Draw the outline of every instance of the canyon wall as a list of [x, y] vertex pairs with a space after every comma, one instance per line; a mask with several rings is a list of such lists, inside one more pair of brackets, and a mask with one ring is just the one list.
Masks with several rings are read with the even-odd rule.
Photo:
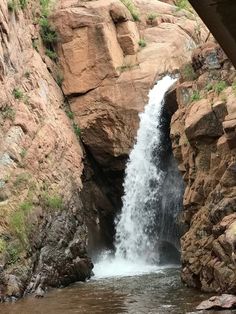
[[148, 91], [159, 78], [166, 73], [176, 73], [191, 57], [192, 49], [208, 35], [203, 25], [199, 31], [199, 20], [189, 12], [180, 10], [174, 6], [158, 1], [134, 0], [134, 11], [130, 10], [119, 0], [78, 1], [70, 0], [60, 0], [51, 11], [51, 19], [45, 12], [46, 8], [34, 1], [10, 3], [4, 0], [0, 4], [0, 140], [0, 296], [3, 301], [12, 296], [18, 298], [29, 291], [41, 296], [46, 288], [62, 286], [78, 280], [85, 280], [91, 276], [93, 266], [89, 257], [101, 246], [111, 246], [112, 241], [114, 217], [121, 205], [123, 171], [128, 154], [134, 142], [139, 120], [138, 113], [142, 111], [147, 100]]
[[184, 66], [181, 71], [182, 76], [176, 90], [178, 109], [173, 115], [171, 125], [171, 135], [173, 151], [186, 185], [184, 197], [184, 210], [180, 218], [181, 223], [185, 224], [185, 230], [187, 231], [181, 239], [183, 268], [182, 273], [182, 280], [192, 287], [196, 287], [208, 292], [216, 291], [221, 292], [236, 292], [235, 251], [236, 238], [235, 233], [236, 179], [236, 103], [235, 80], [236, 72], [220, 47], [213, 43], [206, 43], [194, 51], [192, 57], [192, 62]]
[[35, 21], [39, 18], [41, 9], [33, 0], [23, 11], [19, 6], [12, 11], [5, 0], [0, 3], [0, 61], [1, 65], [0, 78], [0, 125], [0, 213], [1, 217], [0, 228], [0, 254], [1, 272], [0, 289], [2, 298], [10, 296], [18, 297], [23, 294], [24, 290], [40, 292], [44, 286], [60, 286], [75, 280], [83, 280], [90, 275], [92, 267], [91, 262], [86, 253], [88, 237], [80, 194], [82, 187], [83, 158], [84, 154], [80, 141], [75, 134], [71, 122], [64, 112], [64, 96], [56, 81], [58, 71], [55, 65], [45, 53], [39, 33], [40, 26]]

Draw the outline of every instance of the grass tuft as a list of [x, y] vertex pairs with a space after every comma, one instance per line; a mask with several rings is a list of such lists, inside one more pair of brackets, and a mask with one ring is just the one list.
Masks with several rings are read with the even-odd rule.
[[19, 3], [22, 10], [23, 10], [27, 7], [28, 1], [29, 0], [19, 0]]
[[180, 69], [180, 73], [182, 77], [185, 81], [192, 81], [196, 79], [197, 77], [197, 76], [191, 64], [190, 63], [185, 65]]
[[8, 8], [9, 11], [12, 12], [17, 12], [18, 8], [18, 4], [17, 4], [16, 0], [9, 0], [7, 4]]
[[138, 43], [141, 48], [147, 47], [145, 46], [147, 45], [145, 40], [144, 39], [140, 39]]
[[147, 17], [148, 20], [152, 22], [154, 20], [155, 20], [158, 15], [159, 14], [153, 13], [149, 13]]
[[57, 57], [58, 59], [57, 54], [55, 51], [48, 49], [46, 49], [45, 53], [51, 60], [56, 61], [57, 61]]
[[185, 10], [191, 11], [191, 6], [188, 0], [177, 0], [175, 4], [177, 6], [178, 10], [184, 9]]
[[228, 84], [224, 81], [220, 81], [216, 83], [213, 87], [213, 89], [217, 95], [220, 95], [221, 92], [228, 87]]
[[120, 0], [127, 8], [130, 12], [132, 16], [134, 21], [140, 21], [140, 16], [139, 12], [137, 8], [134, 4], [132, 0]]
[[198, 90], [194, 90], [191, 97], [191, 102], [197, 101], [201, 99], [201, 96], [199, 91]]
[[49, 209], [59, 210], [63, 209], [63, 200], [61, 196], [59, 195], [49, 195], [46, 193], [45, 193], [42, 198], [43, 204]]
[[12, 92], [12, 93], [14, 97], [14, 98], [19, 100], [23, 99], [24, 95], [22, 91], [18, 88], [14, 88]]
[[3, 119], [7, 119], [13, 121], [14, 121], [16, 114], [16, 113], [15, 109], [10, 107], [11, 106], [6, 105], [4, 109], [2, 109], [1, 113], [1, 117], [2, 115]]
[[78, 125], [74, 122], [73, 124], [73, 128], [75, 133], [77, 137], [80, 137], [81, 133], [81, 130]]

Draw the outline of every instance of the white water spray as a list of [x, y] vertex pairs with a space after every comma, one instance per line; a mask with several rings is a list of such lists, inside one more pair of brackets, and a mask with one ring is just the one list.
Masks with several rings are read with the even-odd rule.
[[121, 214], [116, 223], [116, 239], [115, 243], [116, 251], [115, 256], [112, 256], [107, 253], [103, 254], [99, 262], [95, 265], [94, 272], [96, 277], [123, 276], [151, 272], [161, 268], [157, 266], [159, 259], [159, 254], [157, 245], [159, 235], [156, 227], [158, 216], [158, 210], [156, 207], [160, 205], [160, 194], [165, 175], [160, 166], [161, 137], [162, 133], [160, 128], [161, 122], [161, 117], [165, 94], [176, 80], [168, 76], [166, 76], [158, 82], [149, 93], [149, 101], [145, 108], [144, 112], [140, 114], [140, 125], [137, 134], [137, 140], [130, 154], [125, 173], [123, 204]]

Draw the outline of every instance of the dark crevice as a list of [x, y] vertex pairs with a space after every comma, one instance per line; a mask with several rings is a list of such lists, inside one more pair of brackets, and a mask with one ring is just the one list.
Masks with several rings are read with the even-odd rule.
[[87, 224], [89, 231], [89, 252], [91, 256], [95, 256], [103, 249], [113, 249], [113, 245], [115, 232], [115, 227], [114, 222], [117, 214], [121, 208], [121, 199], [123, 192], [123, 186], [122, 186], [124, 175], [124, 171], [114, 171], [106, 169], [97, 162], [90, 150], [88, 146], [84, 145], [85, 155], [86, 157], [84, 161], [84, 170], [82, 178], [83, 184], [83, 189], [81, 193], [81, 197], [85, 208], [85, 214], [87, 218]]

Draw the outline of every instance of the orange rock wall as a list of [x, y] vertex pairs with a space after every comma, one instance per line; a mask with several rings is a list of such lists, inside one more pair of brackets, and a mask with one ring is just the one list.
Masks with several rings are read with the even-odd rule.
[[[222, 50], [215, 44], [207, 43], [194, 52], [192, 60], [192, 66], [196, 70], [192, 78], [184, 78], [177, 88], [177, 99], [179, 107], [172, 118], [171, 127], [171, 134], [173, 150], [186, 185], [184, 197], [184, 209], [181, 220], [185, 225], [187, 231], [181, 239], [182, 251], [182, 279], [190, 286], [200, 288], [204, 291], [236, 292], [235, 261], [235, 234], [236, 178], [236, 97], [234, 84], [235, 80], [235, 70], [227, 59]], [[183, 71], [183, 78], [186, 71], [190, 65], [186, 65]]]

